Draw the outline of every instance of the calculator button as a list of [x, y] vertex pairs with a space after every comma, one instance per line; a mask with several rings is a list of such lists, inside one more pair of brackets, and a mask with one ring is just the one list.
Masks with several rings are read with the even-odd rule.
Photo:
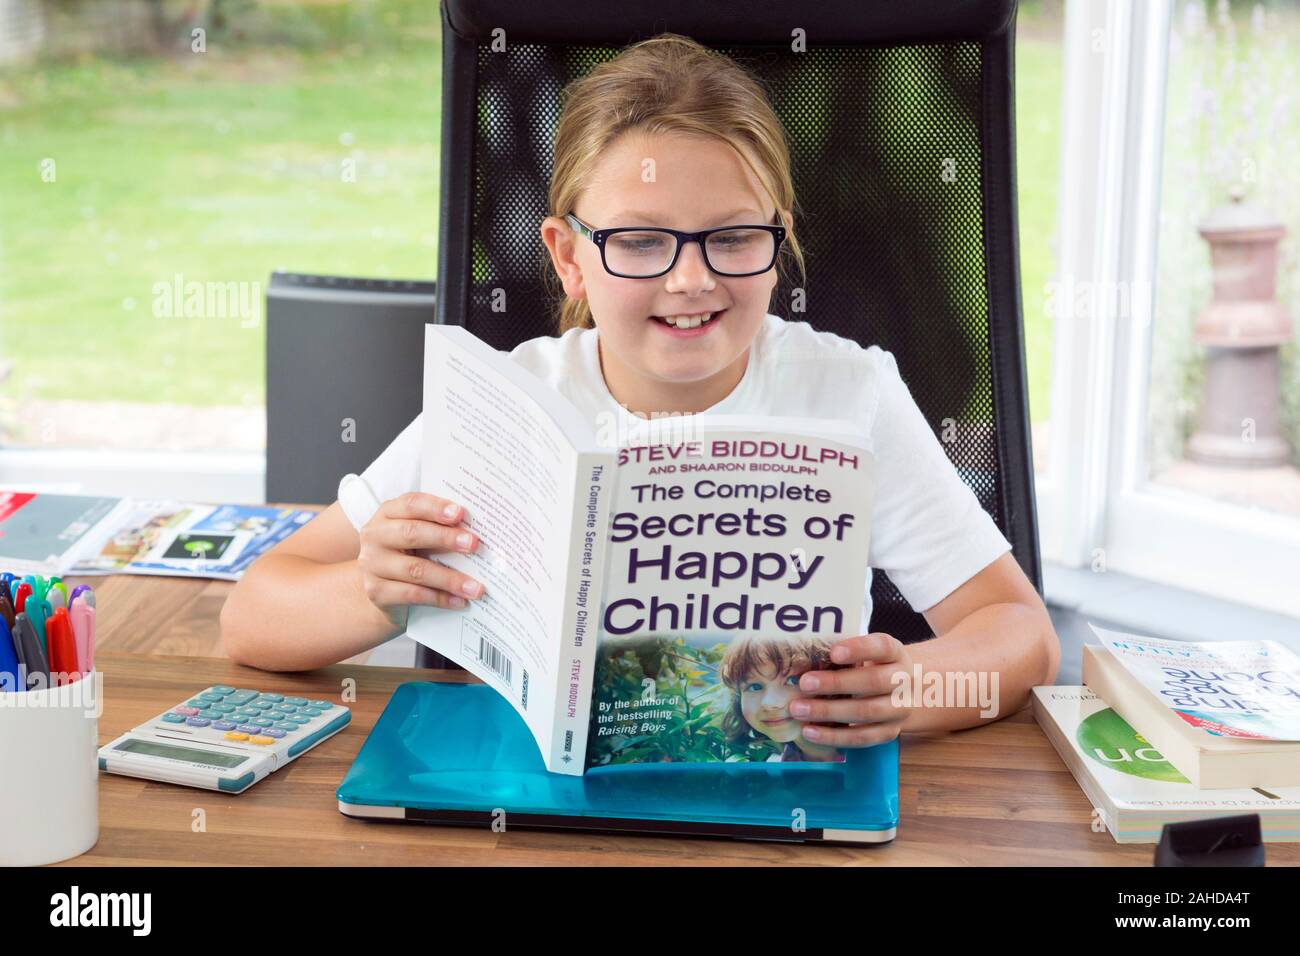
[[271, 728], [264, 731], [265, 736], [275, 739], [279, 739], [285, 737], [286, 733], [284, 730]]
[[209, 702], [197, 698], [193, 698], [185, 702], [184, 706], [199, 708], [206, 706]]
[[224, 696], [225, 695], [209, 691], [197, 695], [200, 700], [212, 702], [218, 702], [223, 700]]
[[177, 706], [173, 712], [175, 713], [187, 716], [193, 716], [199, 712], [197, 708], [184, 706]]
[[298, 697], [285, 697], [284, 703], [296, 706], [306, 705], [307, 701], [305, 698]]
[[211, 688], [212, 691], [223, 695], [223, 696], [234, 692], [236, 688], [224, 685], [218, 685]]
[[327, 711], [332, 708], [333, 704], [325, 700], [314, 700], [310, 702], [310, 706], [318, 709], [322, 711]]
[[207, 727], [211, 722], [210, 720], [200, 717], [195, 716], [187, 718], [186, 723], [188, 726], [199, 727]]
[[236, 710], [235, 706], [227, 703], [213, 703], [209, 709], [222, 713], [230, 714]]
[[282, 702], [285, 698], [281, 695], [270, 693], [262, 693], [259, 698], [264, 701], [268, 701], [274, 703]]
[[286, 702], [284, 703], [276, 704], [273, 709], [278, 712], [287, 713], [292, 713], [297, 711], [297, 705]]
[[260, 735], [251, 736], [248, 741], [249, 743], [259, 745], [266, 745], [271, 744], [275, 741], [272, 737]]
[[212, 727], [214, 730], [223, 731], [232, 731], [237, 727], [236, 723], [226, 720], [218, 720], [213, 722]]
[[226, 696], [225, 701], [230, 704], [237, 705], [245, 704], [259, 696], [256, 691], [238, 690]]
[[238, 731], [245, 734], [253, 734], [260, 733], [260, 729], [257, 725], [242, 724], [237, 726]]
[[162, 721], [170, 723], [185, 723], [188, 718], [184, 715], [177, 713], [169, 713], [162, 715]]
[[299, 725], [309, 723], [312, 718], [301, 714], [296, 714], [292, 715], [286, 715], [286, 722], [292, 722]]
[[198, 712], [197, 717], [209, 720], [221, 720], [224, 715], [217, 711], [204, 709]]
[[299, 729], [299, 725], [295, 723], [286, 721], [287, 722], [280, 722], [275, 724], [274, 727], [282, 731], [287, 731], [292, 732]]
[[226, 739], [234, 741], [243, 741], [248, 739], [248, 733], [238, 730], [233, 730], [228, 732], [224, 735]]
[[322, 715], [322, 711], [316, 708], [310, 708], [303, 712], [305, 716], [312, 718], [318, 717]]

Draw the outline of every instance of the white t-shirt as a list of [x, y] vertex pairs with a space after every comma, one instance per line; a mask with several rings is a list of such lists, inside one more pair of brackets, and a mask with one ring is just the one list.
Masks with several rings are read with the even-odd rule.
[[[1011, 547], [951, 464], [901, 378], [893, 355], [877, 346], [864, 348], [852, 340], [768, 313], [754, 339], [744, 376], [730, 394], [701, 414], [743, 414], [833, 418], [860, 417], [873, 444], [875, 485], [869, 552], [869, 565], [885, 571], [915, 611], [928, 610]], [[613, 399], [600, 370], [596, 329], [573, 329], [558, 337], [543, 336], [521, 343], [509, 355], [599, 421], [617, 421], [631, 428], [641, 421]], [[360, 475], [344, 475], [337, 492], [341, 508], [359, 531], [383, 502], [420, 488], [422, 418], [418, 415]], [[861, 632], [866, 634], [872, 606], [868, 571]]]

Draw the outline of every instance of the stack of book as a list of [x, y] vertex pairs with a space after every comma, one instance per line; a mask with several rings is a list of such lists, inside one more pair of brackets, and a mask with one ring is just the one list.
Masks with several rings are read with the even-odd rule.
[[1035, 717], [1117, 842], [1157, 842], [1164, 823], [1258, 812], [1265, 841], [1300, 841], [1300, 660], [1284, 646], [1269, 641], [1191, 642], [1166, 641], [1093, 627], [1102, 643], [1084, 647], [1084, 686], [1035, 687], [1032, 702]]

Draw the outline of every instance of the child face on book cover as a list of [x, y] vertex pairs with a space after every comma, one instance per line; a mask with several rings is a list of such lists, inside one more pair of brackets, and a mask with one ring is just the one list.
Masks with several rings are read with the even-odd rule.
[[801, 724], [790, 715], [789, 706], [792, 701], [802, 696], [798, 685], [801, 671], [792, 669], [779, 670], [769, 661], [750, 672], [741, 686], [741, 711], [747, 723], [757, 731], [779, 743], [792, 741], [799, 737]]
[[[546, 237], [568, 296], [587, 299], [598, 331], [603, 375], [614, 399], [637, 413], [702, 411], [725, 398], [744, 376], [750, 345], [767, 312], [778, 277], [776, 267], [758, 275], [738, 278], [718, 275], [707, 267], [699, 243], [683, 243], [672, 271], [654, 278], [626, 278], [607, 273], [596, 244], [574, 232], [570, 243], [557, 230]], [[747, 163], [725, 141], [678, 133], [653, 135], [634, 130], [618, 138], [600, 158], [573, 214], [593, 229], [627, 226], [662, 227], [692, 232], [721, 226], [771, 224], [777, 221], [775, 207]], [[713, 312], [712, 320], [684, 330], [662, 321], [664, 317]]]

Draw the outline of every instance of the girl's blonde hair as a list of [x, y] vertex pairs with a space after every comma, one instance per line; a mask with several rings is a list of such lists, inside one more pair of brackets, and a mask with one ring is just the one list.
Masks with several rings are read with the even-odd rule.
[[[780, 274], [787, 277], [792, 260], [803, 276], [803, 255], [790, 218], [782, 211], [796, 209], [789, 154], [784, 131], [758, 81], [737, 62], [682, 35], [665, 33], [632, 45], [570, 84], [565, 91], [565, 103], [555, 138], [554, 167], [549, 193], [550, 214], [561, 217], [571, 213], [603, 151], [621, 134], [633, 130], [651, 134], [686, 133], [713, 138], [731, 145], [762, 184], [788, 231], [778, 264]], [[559, 289], [558, 332], [594, 326], [587, 300], [570, 299]], [[545, 280], [557, 288], [560, 282], [544, 257]]]

